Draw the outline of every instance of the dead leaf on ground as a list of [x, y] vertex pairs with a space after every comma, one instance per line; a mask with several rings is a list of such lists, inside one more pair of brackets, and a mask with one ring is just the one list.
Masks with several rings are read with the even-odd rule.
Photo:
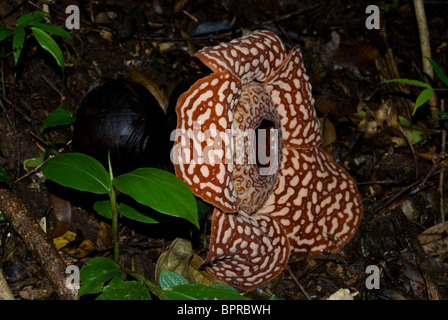
[[165, 98], [166, 99], [164, 94], [156, 83], [139, 72], [135, 67], [131, 66], [130, 71], [130, 76], [133, 81], [142, 85], [148, 90], [151, 92], [151, 93], [156, 99], [163, 110], [166, 111], [167, 107], [165, 102]]
[[448, 220], [435, 225], [427, 229], [418, 236], [418, 238], [423, 247], [423, 248], [428, 255], [440, 255], [448, 252]]
[[63, 235], [69, 228], [71, 223], [72, 216], [72, 212], [70, 202], [57, 196], [53, 194], [49, 194], [53, 205], [53, 226], [51, 231], [52, 237], [56, 238]]
[[155, 277], [156, 281], [159, 277], [161, 270], [165, 270], [174, 272], [182, 276], [190, 283], [195, 283], [194, 278], [189, 268], [190, 262], [193, 255], [192, 243], [188, 240], [180, 238], [176, 238], [171, 244], [166, 251], [161, 254], [156, 264]]

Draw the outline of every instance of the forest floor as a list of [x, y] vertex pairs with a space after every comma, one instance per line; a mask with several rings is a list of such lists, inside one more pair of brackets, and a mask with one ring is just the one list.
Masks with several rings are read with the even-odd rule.
[[[65, 78], [51, 56], [41, 49], [33, 39], [27, 39], [17, 66], [10, 50], [12, 41], [1, 43], [7, 55], [1, 59], [0, 165], [5, 169], [13, 191], [27, 206], [39, 222], [45, 220], [49, 229], [57, 227], [55, 207], [67, 205], [67, 199], [54, 200], [41, 170], [26, 166], [26, 160], [39, 158], [51, 142], [63, 152], [71, 151], [72, 128], [67, 127], [41, 131], [42, 123], [53, 110], [62, 106], [75, 114], [88, 91], [107, 79], [130, 78], [131, 65], [158, 85], [167, 102], [174, 87], [191, 73], [190, 55], [203, 47], [237, 38], [247, 31], [261, 29], [271, 30], [280, 35], [288, 50], [297, 44], [301, 45], [319, 116], [326, 119], [325, 149], [356, 179], [363, 200], [365, 217], [356, 236], [338, 255], [291, 258], [287, 267], [276, 280], [248, 295], [260, 300], [272, 293], [285, 300], [326, 299], [341, 288], [349, 289], [355, 300], [385, 299], [430, 300], [448, 298], [448, 225], [446, 221], [448, 210], [447, 166], [443, 134], [448, 121], [434, 121], [428, 103], [411, 116], [415, 101], [422, 88], [381, 82], [386, 79], [405, 78], [428, 82], [436, 89], [444, 86], [437, 76], [430, 80], [423, 72], [419, 34], [412, 1], [379, 1], [381, 29], [367, 29], [365, 8], [373, 1], [328, 1], [318, 0], [256, 1], [157, 0], [139, 1], [56, 1], [48, 7], [55, 24], [65, 26], [65, 7], [72, 3], [79, 6], [81, 15], [80, 29], [72, 31], [74, 42], [57, 39], [66, 60]], [[7, 220], [0, 221], [0, 256], [1, 268], [15, 299], [58, 299], [46, 276]], [[153, 281], [158, 258], [177, 237], [189, 237], [190, 228], [179, 222], [166, 225], [145, 225], [120, 219], [121, 264], [133, 268]], [[59, 228], [76, 233], [76, 239], [61, 253], [66, 263], [81, 266], [93, 256], [113, 256], [109, 223], [71, 197], [69, 205], [71, 213], [70, 221]], [[425, 1], [432, 57], [445, 71], [448, 64], [448, 26], [446, 1]], [[35, 1], [5, 0], [0, 3], [1, 26], [14, 27], [19, 17], [41, 6]], [[210, 229], [193, 232], [193, 250], [203, 258], [207, 251], [203, 241]], [[369, 288], [367, 266], [376, 265], [380, 273], [379, 288]], [[84, 239], [89, 239], [95, 247], [84, 256], [75, 250]], [[439, 91], [434, 106], [436, 110], [443, 110], [446, 93]]]

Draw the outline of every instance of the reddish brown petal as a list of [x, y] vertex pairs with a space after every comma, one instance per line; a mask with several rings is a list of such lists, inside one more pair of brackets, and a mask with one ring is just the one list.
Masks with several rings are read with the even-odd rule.
[[284, 150], [282, 166], [276, 188], [259, 212], [272, 215], [283, 227], [288, 235], [292, 252], [296, 254], [321, 254], [325, 252], [337, 253], [352, 239], [361, 221], [363, 214], [363, 207], [357, 187], [354, 181], [342, 167], [336, 163], [320, 148], [312, 149]]
[[251, 290], [276, 277], [284, 268], [288, 261], [290, 250], [287, 236], [282, 228], [274, 218], [263, 214], [250, 216], [243, 213], [233, 214], [227, 214], [215, 209], [213, 214], [210, 249], [204, 264], [208, 272], [215, 278], [236, 287], [246, 290]]
[[[282, 143], [281, 142], [281, 130], [275, 128], [280, 128], [280, 120], [276, 109], [270, 97], [259, 83], [251, 82], [243, 87], [242, 93], [239, 102], [234, 111], [234, 143], [235, 149], [233, 179], [236, 192], [241, 200], [240, 209], [248, 213], [253, 213], [264, 203], [276, 184], [281, 158]], [[261, 141], [262, 134], [256, 137], [255, 130], [259, 127], [263, 120], [271, 121], [274, 125], [270, 133], [264, 132], [270, 141]], [[258, 167], [256, 153], [259, 153], [259, 158], [264, 157], [261, 162], [267, 166]], [[258, 139], [262, 143], [256, 143]], [[266, 147], [270, 149], [266, 151]]]
[[232, 134], [233, 108], [236, 103], [241, 92], [241, 81], [228, 71], [214, 73], [197, 81], [192, 87], [179, 98], [176, 109], [178, 118], [175, 142], [173, 150], [173, 159], [176, 175], [184, 181], [189, 186], [193, 193], [213, 205], [226, 212], [237, 212], [240, 202], [234, 189], [231, 174], [233, 169], [232, 156]]
[[316, 116], [314, 105], [314, 100], [311, 94], [311, 87], [303, 64], [301, 52], [299, 46], [295, 46], [291, 51], [278, 71], [263, 84], [266, 90], [270, 95], [278, 109], [281, 118], [283, 141], [285, 146], [289, 148], [307, 148], [319, 146], [322, 142], [319, 122]]
[[275, 34], [269, 31], [259, 30], [248, 34], [240, 38], [211, 47], [206, 47], [194, 55], [213, 71], [218, 71], [229, 70], [239, 77], [244, 84], [255, 80], [262, 82], [275, 73], [276, 69], [281, 65], [286, 56], [286, 50], [280, 38]]

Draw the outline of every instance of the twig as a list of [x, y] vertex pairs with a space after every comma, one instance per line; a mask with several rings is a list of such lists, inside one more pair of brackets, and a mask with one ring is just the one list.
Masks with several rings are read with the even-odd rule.
[[0, 209], [3, 213], [13, 228], [22, 239], [25, 245], [42, 268], [47, 276], [60, 299], [69, 300], [77, 299], [76, 292], [70, 289], [66, 285], [66, 267], [65, 263], [52, 242], [47, 236], [40, 226], [34, 215], [29, 210], [23, 202], [18, 198], [9, 189], [0, 189]]
[[416, 17], [419, 32], [421, 52], [422, 56], [423, 71], [432, 79], [434, 74], [432, 67], [429, 61], [425, 57], [431, 58], [431, 52], [429, 32], [426, 17], [423, 0], [414, 0], [414, 9]]
[[[445, 167], [443, 164], [442, 166], [439, 178], [439, 182], [440, 204], [440, 209], [441, 221], [443, 222], [445, 221], [444, 204], [444, 177]], [[446, 141], [447, 133], [446, 131], [443, 127], [442, 130], [441, 152], [441, 154], [443, 159], [446, 155]], [[441, 111], [444, 111], [444, 99], [442, 99], [440, 103], [441, 109]]]
[[57, 93], [60, 95], [61, 99], [61, 100], [65, 100], [65, 97], [63, 93], [45, 76], [43, 75], [39, 76]]
[[292, 272], [290, 268], [288, 268], [288, 271], [290, 275], [293, 279], [296, 284], [299, 288], [300, 290], [305, 296], [307, 300], [311, 300], [311, 298], [307, 293], [305, 289], [298, 280]]
[[414, 148], [410, 140], [405, 131], [399, 123], [398, 126], [398, 127], [402, 134], [408, 145], [411, 150], [414, 159], [415, 169], [415, 177], [417, 180], [419, 176], [418, 161], [417, 156], [415, 152]]

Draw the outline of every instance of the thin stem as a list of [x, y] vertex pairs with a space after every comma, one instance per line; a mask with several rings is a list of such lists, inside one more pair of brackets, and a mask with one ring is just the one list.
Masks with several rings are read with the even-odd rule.
[[114, 261], [119, 264], [119, 255], [120, 255], [119, 251], [118, 230], [118, 213], [116, 201], [116, 192], [111, 181], [111, 190], [109, 193], [110, 202], [111, 206], [112, 214], [112, 232], [114, 248]]
[[114, 248], [114, 260], [118, 265], [119, 261], [119, 257], [120, 255], [119, 251], [118, 228], [118, 213], [116, 199], [116, 191], [114, 186], [113, 185], [113, 178], [114, 180], [112, 168], [110, 160], [110, 153], [108, 156], [109, 175], [110, 179], [110, 188], [109, 197], [111, 206], [112, 216], [112, 232]]

